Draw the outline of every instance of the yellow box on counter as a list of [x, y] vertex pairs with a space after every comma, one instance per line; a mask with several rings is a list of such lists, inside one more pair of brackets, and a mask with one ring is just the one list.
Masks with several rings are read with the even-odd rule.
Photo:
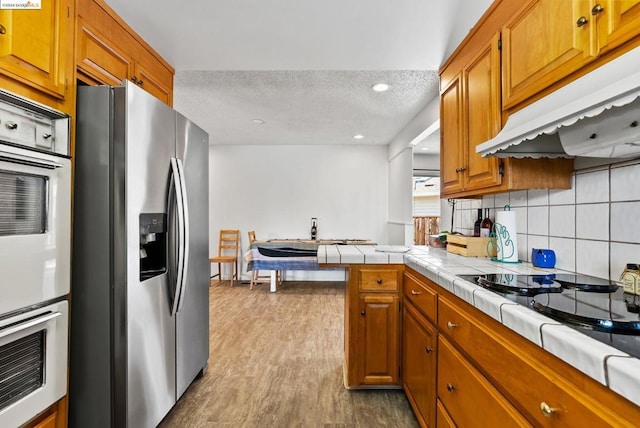
[[470, 257], [496, 257], [495, 245], [489, 245], [490, 237], [475, 237], [449, 234], [447, 237], [447, 251], [451, 253], [457, 254]]

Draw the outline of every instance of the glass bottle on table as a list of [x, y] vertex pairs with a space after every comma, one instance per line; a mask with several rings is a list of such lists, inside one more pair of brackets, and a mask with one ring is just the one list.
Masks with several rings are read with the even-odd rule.
[[316, 218], [312, 218], [311, 221], [312, 221], [311, 230], [311, 240], [317, 240], [317, 220]]
[[493, 223], [489, 216], [489, 209], [485, 209], [485, 216], [482, 220], [480, 226], [480, 236], [483, 237], [489, 237], [492, 229]]

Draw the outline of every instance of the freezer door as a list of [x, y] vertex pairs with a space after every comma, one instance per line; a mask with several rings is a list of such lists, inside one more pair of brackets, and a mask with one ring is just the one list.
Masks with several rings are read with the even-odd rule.
[[175, 317], [171, 316], [170, 300], [167, 273], [141, 278], [140, 271], [141, 257], [143, 257], [140, 221], [141, 214], [167, 213], [167, 206], [170, 160], [175, 155], [175, 112], [170, 108], [133, 84], [126, 82], [126, 136], [124, 156], [125, 162], [125, 190], [127, 255], [126, 320], [127, 344], [127, 426], [132, 427], [156, 427], [175, 403]]
[[208, 250], [209, 246], [208, 197], [208, 134], [203, 130], [177, 112], [176, 127], [177, 136], [176, 143], [176, 156], [183, 161], [189, 221], [189, 251], [186, 276], [186, 283], [181, 296], [181, 304], [176, 315], [177, 399], [181, 396], [201, 370], [206, 367], [209, 353], [209, 261]]

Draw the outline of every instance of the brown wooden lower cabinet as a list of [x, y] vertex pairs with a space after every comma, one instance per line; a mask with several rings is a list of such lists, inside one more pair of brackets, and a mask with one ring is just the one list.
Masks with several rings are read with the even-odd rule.
[[466, 427], [526, 427], [531, 425], [497, 390], [480, 372], [476, 369], [443, 337], [439, 335], [438, 344], [438, 372], [437, 393], [440, 400], [457, 426]]
[[37, 416], [22, 427], [23, 428], [67, 428], [68, 424], [68, 419], [67, 412], [68, 408], [67, 397], [65, 396], [60, 400]]
[[345, 387], [350, 388], [397, 388], [401, 387], [400, 370], [400, 290], [404, 265], [381, 265], [361, 264], [363, 265], [348, 265], [348, 277], [345, 301]]
[[414, 410], [420, 425], [424, 427], [433, 427], [435, 420], [437, 335], [435, 327], [416, 311], [411, 304], [405, 302], [403, 309], [403, 386], [406, 394]]
[[[402, 342], [403, 346], [403, 385], [421, 426], [499, 427], [508, 426], [573, 427], [625, 427], [640, 426], [640, 408], [593, 379], [516, 333], [409, 267], [405, 267], [404, 277]], [[428, 375], [430, 362], [419, 363], [420, 348], [436, 342], [431, 359], [437, 360], [436, 374]], [[434, 384], [433, 377], [437, 377], [437, 397], [428, 393]]]
[[437, 403], [437, 407], [436, 414], [437, 412], [436, 421], [436, 426], [442, 428], [455, 428], [456, 426], [444, 407], [441, 401], [438, 398]]

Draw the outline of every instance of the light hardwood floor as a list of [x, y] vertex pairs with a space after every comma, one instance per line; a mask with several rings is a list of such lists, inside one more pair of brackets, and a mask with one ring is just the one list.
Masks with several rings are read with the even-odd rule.
[[203, 377], [195, 381], [161, 424], [162, 428], [173, 427], [418, 427], [417, 422], [403, 392], [399, 390], [348, 391], [344, 388], [342, 374], [344, 314], [344, 282], [291, 282], [284, 284], [277, 293], [268, 293], [268, 285], [261, 285], [250, 291], [247, 284], [231, 287], [224, 285], [210, 287], [210, 352], [208, 369]]

